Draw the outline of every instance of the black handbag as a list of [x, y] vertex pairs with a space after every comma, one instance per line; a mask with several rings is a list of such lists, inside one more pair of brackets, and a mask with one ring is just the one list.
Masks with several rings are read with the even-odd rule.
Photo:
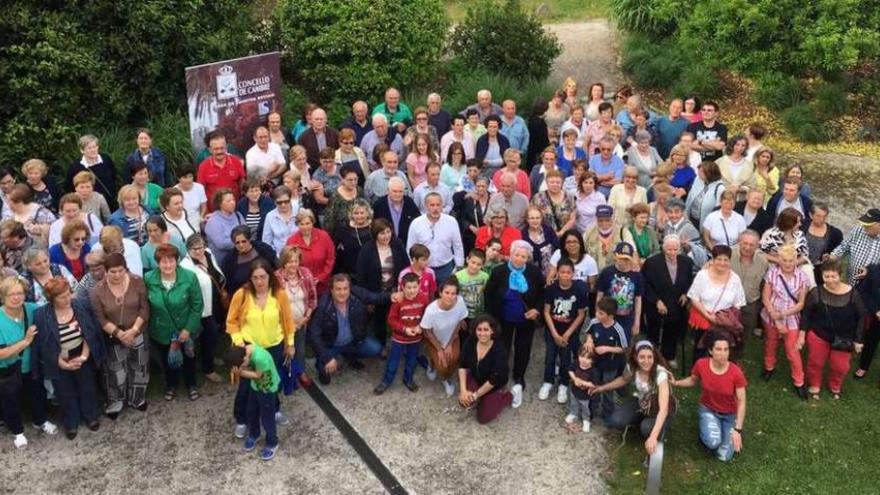
[[[854, 339], [847, 337], [842, 337], [836, 334], [832, 338], [831, 346], [832, 350], [847, 352], [852, 352], [854, 349]], [[827, 305], [821, 298], [821, 292], [818, 293], [820, 303], [822, 304], [825, 320], [829, 330], [834, 329], [833, 319]], [[853, 294], [854, 289], [850, 291], [850, 303], [852, 302]]]

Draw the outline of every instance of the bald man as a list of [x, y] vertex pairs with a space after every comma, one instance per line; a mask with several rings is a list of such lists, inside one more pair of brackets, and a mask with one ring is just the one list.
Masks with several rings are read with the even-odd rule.
[[499, 192], [493, 194], [488, 203], [487, 210], [492, 208], [505, 210], [508, 215], [508, 222], [513, 228], [522, 229], [525, 225], [525, 219], [529, 201], [525, 195], [517, 191], [517, 176], [510, 173], [504, 173], [500, 181], [499, 187]]
[[311, 115], [311, 127], [304, 132], [299, 138], [298, 143], [306, 149], [307, 160], [312, 170], [316, 169], [320, 164], [319, 153], [329, 146], [334, 149], [339, 149], [338, 132], [327, 125], [327, 113], [321, 108], [315, 108]]
[[386, 90], [383, 103], [376, 106], [371, 115], [383, 114], [387, 119], [391, 126], [399, 133], [403, 133], [413, 122], [413, 115], [408, 105], [401, 101], [401, 97], [399, 91], [395, 88], [391, 87]]

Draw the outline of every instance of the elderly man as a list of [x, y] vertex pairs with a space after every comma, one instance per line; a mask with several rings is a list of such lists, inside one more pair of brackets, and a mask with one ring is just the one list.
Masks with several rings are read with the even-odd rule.
[[587, 252], [596, 262], [597, 266], [600, 271], [614, 262], [614, 249], [617, 244], [621, 242], [621, 229], [614, 227], [613, 216], [614, 211], [612, 207], [606, 204], [596, 206], [596, 225], [582, 235]]
[[528, 198], [523, 194], [517, 191], [517, 176], [506, 172], [501, 178], [499, 186], [499, 192], [493, 194], [488, 203], [487, 210], [493, 209], [502, 209], [506, 211], [508, 215], [509, 224], [518, 229], [524, 229], [526, 214], [529, 202]]
[[681, 250], [694, 261], [695, 265], [699, 270], [708, 260], [708, 254], [705, 248], [702, 244], [700, 233], [690, 221], [685, 214], [685, 204], [681, 199], [672, 197], [667, 202], [666, 208], [668, 220], [664, 229], [664, 235], [677, 235], [681, 241]]
[[399, 157], [397, 153], [391, 150], [386, 150], [380, 158], [381, 164], [381, 168], [372, 172], [366, 180], [363, 190], [365, 198], [369, 201], [374, 201], [375, 199], [388, 193], [389, 181], [394, 177], [400, 178], [403, 182], [406, 195], [411, 195], [412, 192], [405, 172], [398, 169], [399, 161]]
[[468, 133], [465, 133], [466, 119], [460, 115], [455, 115], [452, 119], [452, 125], [451, 130], [442, 135], [440, 143], [440, 160], [444, 163], [448, 163], [448, 151], [452, 143], [457, 142], [463, 145], [466, 160], [473, 158], [475, 153], [475, 144]]
[[516, 104], [513, 100], [509, 99], [502, 102], [502, 114], [501, 119], [502, 123], [501, 134], [507, 137], [511, 147], [519, 150], [524, 156], [527, 152], [529, 143], [529, 133], [527, 125], [523, 118], [516, 114], [517, 109]]
[[391, 223], [394, 235], [406, 246], [410, 226], [413, 220], [417, 218], [422, 214], [413, 199], [405, 194], [405, 189], [408, 185], [405, 178], [399, 177], [392, 177], [387, 183], [387, 195], [378, 197], [372, 205], [374, 218], [384, 218]]
[[487, 89], [478, 90], [477, 97], [477, 102], [469, 106], [462, 110], [461, 114], [467, 115], [468, 110], [472, 109], [477, 111], [479, 116], [479, 121], [483, 121], [490, 115], [500, 116], [502, 113], [502, 108], [497, 104], [492, 102], [492, 93]]
[[782, 189], [774, 194], [767, 203], [766, 211], [775, 219], [783, 211], [788, 208], [793, 208], [800, 212], [803, 216], [802, 227], [804, 229], [808, 228], [811, 221], [812, 213], [812, 200], [806, 195], [801, 192], [801, 182], [793, 178], [786, 178], [783, 182]]
[[351, 116], [347, 117], [340, 127], [342, 129], [349, 128], [355, 132], [355, 146], [361, 147], [361, 143], [365, 135], [373, 129], [372, 123], [369, 117], [367, 104], [363, 101], [358, 100], [352, 106]]
[[589, 161], [589, 170], [593, 171], [597, 176], [598, 190], [608, 199], [610, 191], [613, 186], [622, 182], [625, 165], [622, 159], [613, 152], [616, 144], [613, 138], [606, 135], [599, 141], [599, 153], [591, 157]]
[[859, 224], [852, 228], [839, 246], [832, 251], [829, 258], [838, 259], [848, 256], [847, 271], [847, 278], [851, 284], [856, 281], [864, 278], [867, 273], [867, 266], [880, 263], [880, 209], [872, 208], [859, 218]]
[[402, 134], [413, 122], [413, 115], [407, 104], [401, 101], [400, 92], [395, 88], [391, 87], [386, 90], [383, 103], [376, 106], [373, 111], [372, 115], [382, 114], [397, 132]]
[[339, 370], [337, 359], [340, 355], [346, 357], [350, 367], [355, 370], [362, 370], [365, 366], [358, 358], [379, 357], [382, 347], [374, 337], [367, 335], [370, 320], [367, 311], [367, 305], [387, 305], [391, 299], [386, 293], [374, 293], [359, 287], [352, 285], [349, 275], [341, 273], [332, 276], [330, 291], [320, 298], [310, 320], [307, 331], [307, 339], [315, 354], [319, 381], [325, 385], [330, 383], [332, 375]]
[[454, 218], [442, 212], [443, 200], [438, 193], [429, 193], [425, 200], [426, 213], [415, 219], [410, 226], [406, 244], [407, 252], [415, 244], [422, 244], [430, 250], [429, 264], [434, 272], [436, 280], [444, 281], [454, 273], [456, 267], [464, 266], [464, 254], [462, 241], [458, 223]]
[[279, 145], [270, 141], [270, 134], [268, 128], [261, 126], [256, 128], [253, 136], [255, 144], [246, 152], [246, 171], [249, 176], [259, 176], [267, 180], [273, 180], [281, 176], [286, 170], [287, 162]]
[[635, 121], [634, 114], [640, 111], [647, 112], [647, 120], [652, 123], [656, 121], [657, 115], [644, 108], [642, 98], [638, 95], [632, 95], [627, 98], [626, 102], [626, 106], [617, 113], [615, 119], [618, 124], [621, 128], [623, 132], [623, 136], [626, 136], [635, 125]]
[[676, 234], [664, 236], [662, 252], [647, 258], [641, 270], [644, 282], [644, 309], [646, 317], [648, 338], [661, 349], [662, 354], [672, 368], [676, 367], [675, 361], [677, 344], [684, 335], [687, 322], [687, 293], [694, 279], [694, 262], [681, 252], [681, 241]]
[[443, 200], [443, 213], [450, 214], [453, 204], [453, 192], [445, 185], [440, 182], [441, 165], [435, 162], [432, 162], [427, 165], [426, 170], [427, 180], [416, 187], [413, 192], [413, 199], [418, 207], [422, 214], [426, 213], [426, 208], [424, 204], [425, 199], [429, 193], [435, 193], [440, 194]]
[[692, 146], [693, 150], [700, 152], [703, 161], [714, 161], [721, 158], [728, 138], [728, 131], [725, 125], [717, 121], [718, 111], [718, 104], [712, 101], [708, 101], [703, 104], [701, 109], [702, 117], [701, 121], [690, 124], [687, 131], [695, 135], [695, 140]]
[[761, 307], [761, 284], [768, 269], [769, 265], [763, 253], [758, 249], [760, 242], [760, 237], [757, 232], [747, 229], [740, 234], [739, 241], [733, 248], [730, 262], [731, 268], [741, 279], [747, 304], [741, 308], [741, 320], [744, 327], [744, 335], [748, 335], [750, 330], [758, 337], [761, 331], [757, 322]]
[[374, 170], [379, 167], [374, 158], [374, 150], [377, 145], [384, 143], [400, 157], [404, 156], [404, 150], [403, 139], [394, 129], [389, 126], [388, 119], [384, 114], [374, 114], [372, 117], [372, 127], [374, 128], [363, 137], [360, 147], [363, 151], [370, 166]]
[[[219, 132], [211, 136], [208, 145], [210, 155], [199, 164], [197, 176], [197, 182], [204, 186], [206, 197], [212, 198], [219, 189], [226, 188], [230, 189], [237, 201], [241, 194], [241, 186], [246, 175], [242, 161], [236, 156], [227, 153], [227, 144], [225, 136]], [[215, 206], [213, 201], [208, 201], [208, 211], [213, 211]]]
[[429, 120], [429, 124], [435, 128], [438, 136], [442, 136], [451, 130], [451, 116], [446, 110], [442, 108], [442, 100], [440, 95], [436, 93], [430, 93], [427, 98], [427, 105]]
[[315, 108], [311, 114], [311, 127], [302, 133], [297, 143], [306, 149], [307, 160], [312, 169], [316, 168], [319, 164], [319, 153], [328, 147], [335, 150], [339, 147], [337, 131], [327, 126], [327, 116], [325, 111], [320, 108]]
[[686, 131], [689, 124], [689, 120], [682, 117], [683, 103], [681, 99], [676, 98], [672, 100], [669, 106], [669, 115], [660, 118], [657, 122], [656, 128], [659, 138], [657, 150], [661, 157], [665, 160], [669, 158], [669, 154], [673, 146], [678, 144], [681, 134]]

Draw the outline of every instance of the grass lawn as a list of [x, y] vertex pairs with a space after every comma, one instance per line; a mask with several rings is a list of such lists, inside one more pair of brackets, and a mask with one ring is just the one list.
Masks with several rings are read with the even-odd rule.
[[[545, 22], [573, 22], [605, 17], [608, 15], [607, 0], [520, 0], [523, 7], [530, 12], [535, 12], [536, 8], [542, 4], [546, 4], [549, 9], [548, 13], [540, 18]], [[445, 0], [447, 13], [451, 22], [458, 22], [465, 17], [468, 6], [473, 0]], [[494, 0], [499, 4], [505, 0]]]
[[[666, 438], [662, 493], [703, 494], [794, 494], [877, 493], [876, 460], [880, 455], [880, 426], [876, 420], [880, 394], [876, 369], [864, 380], [857, 382], [848, 376], [840, 401], [833, 401], [825, 388], [820, 401], [801, 401], [795, 394], [790, 380], [788, 366], [781, 349], [776, 372], [768, 384], [762, 380], [762, 341], [752, 336], [747, 345], [745, 364], [749, 385], [743, 449], [731, 463], [720, 463], [699, 444], [696, 413], [697, 389], [676, 389], [680, 407]], [[610, 480], [612, 493], [627, 494], [644, 493], [646, 470], [642, 465], [645, 453], [638, 431], [630, 429], [625, 444], [617, 450], [620, 441], [612, 441], [616, 470]]]

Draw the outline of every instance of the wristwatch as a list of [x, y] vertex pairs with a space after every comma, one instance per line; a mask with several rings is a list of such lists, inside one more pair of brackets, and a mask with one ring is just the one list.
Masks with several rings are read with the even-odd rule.
[[735, 428], [734, 426], [733, 430], [740, 434], [744, 433], [742, 428]]

